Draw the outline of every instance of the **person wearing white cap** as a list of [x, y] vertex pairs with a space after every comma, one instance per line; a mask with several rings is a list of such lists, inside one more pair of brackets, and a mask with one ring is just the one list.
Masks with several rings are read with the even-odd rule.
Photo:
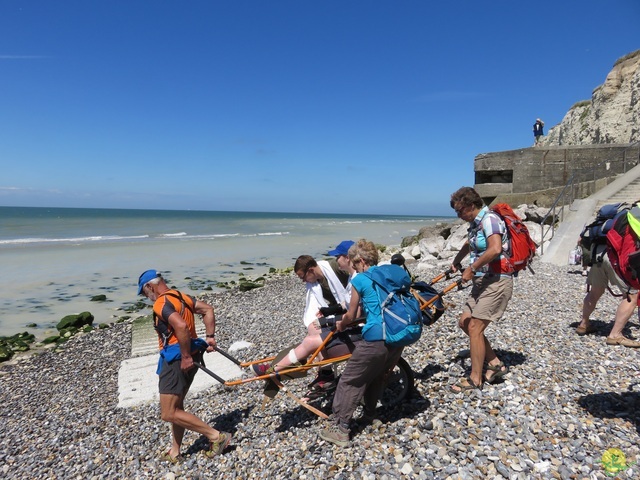
[[534, 146], [538, 146], [542, 136], [544, 135], [543, 131], [544, 123], [540, 118], [537, 118], [535, 124], [534, 122], [533, 129], [534, 139], [535, 141]]
[[[210, 443], [205, 455], [213, 456], [220, 454], [230, 443], [232, 435], [215, 429], [193, 414], [184, 410], [184, 400], [197, 371], [194, 360], [202, 363], [202, 351], [212, 351], [216, 347], [215, 334], [215, 314], [212, 306], [191, 296], [169, 288], [161, 274], [154, 270], [145, 270], [138, 279], [138, 295], [143, 295], [153, 302], [154, 326], [158, 334], [160, 354], [157, 373], [159, 377], [160, 411], [162, 420], [172, 423], [172, 446], [161, 458], [174, 464], [181, 460], [180, 450], [185, 430], [191, 430], [207, 437]], [[206, 342], [196, 336], [195, 314], [201, 315], [206, 328]]]

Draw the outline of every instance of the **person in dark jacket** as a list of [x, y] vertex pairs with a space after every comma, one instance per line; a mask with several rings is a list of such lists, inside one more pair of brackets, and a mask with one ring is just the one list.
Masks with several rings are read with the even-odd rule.
[[544, 133], [543, 131], [544, 123], [539, 117], [533, 125], [533, 129], [534, 139], [535, 141], [534, 146], [538, 145]]

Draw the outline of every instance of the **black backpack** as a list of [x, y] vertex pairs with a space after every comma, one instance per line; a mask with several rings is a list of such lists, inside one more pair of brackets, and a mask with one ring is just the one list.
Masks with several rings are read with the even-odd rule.
[[591, 252], [591, 265], [595, 262], [602, 262], [602, 257], [605, 252], [603, 248], [602, 254], [596, 259], [596, 248], [600, 245], [607, 245], [607, 233], [612, 228], [617, 217], [623, 212], [628, 211], [631, 205], [622, 201], [621, 203], [608, 204], [601, 207], [598, 211], [595, 220], [584, 227], [580, 235], [580, 245]]

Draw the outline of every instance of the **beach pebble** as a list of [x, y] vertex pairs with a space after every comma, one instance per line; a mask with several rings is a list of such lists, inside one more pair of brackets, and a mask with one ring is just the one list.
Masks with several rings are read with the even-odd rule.
[[[323, 422], [282, 393], [263, 407], [262, 385], [258, 382], [190, 394], [186, 400], [187, 409], [217, 428], [235, 434], [230, 449], [213, 460], [202, 455], [207, 442], [193, 431], [185, 434], [182, 463], [172, 466], [158, 457], [170, 447], [170, 426], [160, 420], [157, 402], [119, 410], [117, 380], [120, 362], [130, 357], [130, 322], [72, 337], [58, 353], [47, 349], [0, 367], [2, 405], [0, 427], [0, 476], [7, 479], [44, 478], [220, 478], [363, 479], [608, 478], [600, 460], [607, 448], [621, 448], [629, 465], [640, 460], [638, 394], [638, 351], [605, 344], [619, 300], [605, 293], [591, 318], [598, 332], [580, 338], [575, 332], [585, 291], [584, 279], [574, 267], [561, 267], [535, 262], [535, 275], [522, 271], [503, 319], [490, 325], [485, 332], [497, 354], [511, 369], [503, 381], [467, 396], [451, 392], [449, 386], [470, 371], [468, 340], [456, 323], [469, 290], [453, 291], [445, 297], [453, 306], [432, 326], [425, 329], [421, 341], [404, 349], [403, 356], [414, 370], [415, 392], [405, 403], [392, 409], [379, 408], [376, 424], [355, 430], [348, 448], [335, 447], [317, 437]], [[301, 319], [305, 288], [294, 275], [269, 278], [265, 287], [242, 293], [235, 291], [202, 295], [216, 307], [218, 343], [242, 360], [252, 360], [275, 353], [302, 340], [305, 331]], [[311, 376], [286, 383], [294, 394], [302, 395]], [[624, 334], [640, 337], [635, 314]], [[620, 479], [637, 473], [636, 465], [619, 475]], [[329, 404], [317, 405], [329, 414]]]

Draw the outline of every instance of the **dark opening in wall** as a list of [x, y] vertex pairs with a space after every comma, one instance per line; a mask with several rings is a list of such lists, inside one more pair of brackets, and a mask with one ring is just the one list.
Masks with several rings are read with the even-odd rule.
[[475, 184], [496, 183], [513, 183], [513, 170], [504, 170], [500, 171], [475, 171]]

